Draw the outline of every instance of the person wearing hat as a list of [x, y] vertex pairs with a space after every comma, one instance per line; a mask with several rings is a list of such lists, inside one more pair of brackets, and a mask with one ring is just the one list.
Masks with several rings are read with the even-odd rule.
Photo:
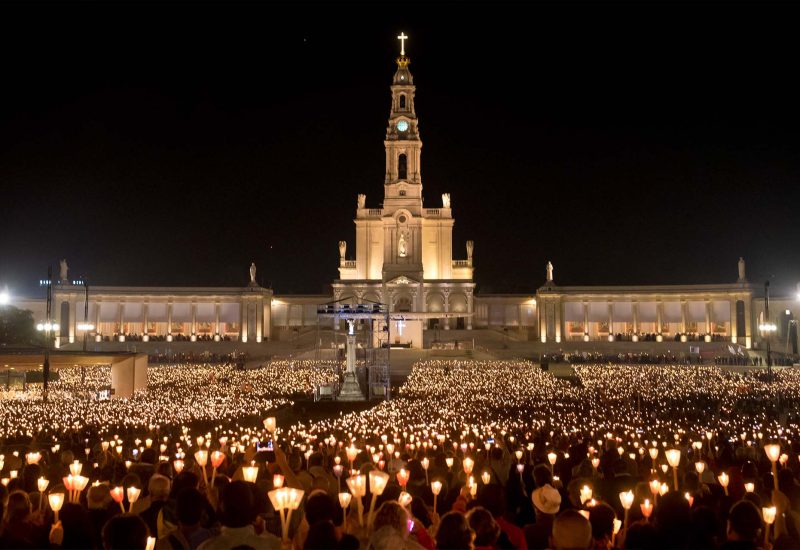
[[527, 525], [524, 530], [528, 548], [532, 550], [537, 549], [545, 549], [549, 547], [550, 539], [552, 533], [553, 521], [561, 506], [561, 496], [558, 490], [548, 483], [533, 491], [531, 498], [535, 509], [536, 521], [533, 525]]

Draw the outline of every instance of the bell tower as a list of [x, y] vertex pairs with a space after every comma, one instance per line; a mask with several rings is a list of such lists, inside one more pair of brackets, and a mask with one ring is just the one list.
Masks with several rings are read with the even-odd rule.
[[407, 36], [403, 32], [397, 37], [401, 42], [401, 54], [396, 60], [397, 67], [391, 87], [391, 108], [385, 140], [386, 167], [385, 176], [384, 208], [392, 212], [399, 208], [409, 209], [414, 215], [420, 215], [422, 207], [422, 191], [420, 167], [420, 159], [422, 143], [419, 135], [418, 122], [415, 109], [415, 88], [409, 66], [410, 60], [405, 54], [404, 44]]

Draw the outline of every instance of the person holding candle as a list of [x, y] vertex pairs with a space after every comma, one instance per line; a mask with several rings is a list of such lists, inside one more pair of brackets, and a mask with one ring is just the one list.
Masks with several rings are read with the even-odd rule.
[[147, 525], [151, 535], [156, 536], [165, 534], [158, 532], [158, 518], [162, 510], [168, 499], [170, 492], [170, 479], [159, 474], [154, 474], [148, 482], [149, 504], [144, 510], [139, 513], [140, 517], [144, 520]]
[[598, 502], [590, 508], [589, 520], [592, 530], [592, 537], [593, 541], [592, 545], [595, 550], [607, 550], [612, 547], [614, 528], [614, 522], [616, 515], [613, 508], [606, 503], [602, 502]]
[[[93, 544], [92, 528], [88, 512], [82, 505], [75, 503], [65, 503], [59, 513], [59, 521], [51, 527], [50, 538], [51, 544], [57, 545], [63, 548], [76, 549], [91, 548]], [[58, 541], [54, 541], [54, 536], [57, 536]], [[57, 530], [61, 532], [56, 535]]]
[[177, 496], [176, 503], [177, 526], [156, 541], [156, 550], [181, 550], [188, 549], [193, 550], [210, 538], [219, 534], [219, 530], [203, 527], [201, 523], [204, 514], [206, 501], [204, 496], [195, 488], [191, 487], [183, 489]]
[[547, 548], [549, 544], [552, 531], [553, 522], [560, 509], [562, 500], [561, 495], [554, 487], [547, 483], [533, 491], [532, 496], [532, 501], [535, 509], [536, 521], [533, 525], [529, 525], [525, 526], [524, 532], [527, 548], [534, 550]]
[[474, 550], [491, 550], [495, 548], [499, 538], [501, 530], [489, 511], [482, 507], [477, 506], [469, 510], [466, 517], [470, 527], [475, 533], [474, 546]]
[[731, 509], [728, 516], [726, 535], [726, 542], [720, 546], [720, 550], [737, 550], [754, 549], [758, 548], [763, 527], [761, 514], [754, 504], [745, 500], [736, 503]]
[[409, 537], [413, 526], [413, 520], [405, 509], [395, 501], [385, 501], [378, 509], [375, 514], [372, 526], [373, 530], [369, 540], [368, 547], [375, 550], [423, 550], [422, 546], [416, 541], [416, 537]]
[[473, 549], [472, 542], [474, 539], [474, 534], [465, 516], [458, 512], [452, 511], [443, 515], [439, 523], [436, 528], [435, 538], [437, 549], [469, 550]]
[[124, 513], [112, 517], [105, 525], [102, 533], [103, 547], [108, 549], [115, 548], [144, 549], [147, 542], [148, 532], [146, 524], [138, 516], [128, 513]]
[[556, 550], [565, 550], [588, 549], [592, 541], [592, 530], [591, 525], [587, 519], [577, 511], [573, 509], [566, 509], [555, 518], [553, 525], [549, 548]]
[[101, 537], [102, 529], [105, 524], [112, 515], [110, 508], [113, 502], [108, 485], [102, 484], [98, 485], [93, 485], [88, 488], [86, 501], [92, 530], [92, 537], [94, 542], [94, 546], [98, 547], [102, 546], [102, 539]]
[[[478, 504], [486, 508], [492, 515], [500, 527], [502, 531], [517, 550], [527, 550], [528, 546], [526, 540], [525, 534], [522, 528], [516, 525], [506, 517], [507, 511], [507, 496], [503, 486], [496, 484], [491, 484], [484, 487], [478, 498]], [[559, 493], [558, 502], [560, 506], [561, 498]]]
[[281, 546], [280, 538], [268, 533], [257, 535], [254, 526], [256, 518], [256, 503], [250, 484], [244, 481], [233, 481], [223, 489], [220, 500], [220, 518], [222, 525], [221, 532], [218, 536], [208, 539], [197, 548], [201, 550], [227, 550], [231, 548], [240, 546], [249, 547], [255, 550], [278, 550]]
[[27, 494], [21, 491], [14, 491], [9, 494], [8, 499], [0, 527], [0, 548], [39, 548], [48, 546], [47, 532], [40, 529], [34, 521], [30, 499]]

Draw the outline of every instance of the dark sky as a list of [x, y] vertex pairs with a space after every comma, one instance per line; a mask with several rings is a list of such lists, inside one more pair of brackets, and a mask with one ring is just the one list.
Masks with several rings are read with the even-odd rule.
[[2, 62], [0, 93], [0, 283], [18, 294], [41, 295], [35, 284], [60, 257], [68, 258], [72, 274], [102, 285], [244, 285], [251, 260], [258, 264], [260, 280], [280, 293], [322, 292], [337, 275], [337, 240], [346, 239], [353, 253], [356, 193], [366, 193], [369, 207], [382, 201], [383, 145], [399, 30], [407, 33], [423, 143], [422, 174], [426, 204], [438, 207], [442, 191], [453, 195], [455, 257], [465, 258], [464, 240], [474, 239], [479, 292], [532, 292], [543, 282], [545, 261], [552, 260], [559, 284], [638, 284], [734, 282], [738, 256], [745, 256], [751, 281], [772, 277], [776, 293], [788, 292], [800, 278], [799, 238], [800, 160], [797, 18], [787, 5], [661, 4], [395, 4], [388, 5], [152, 4], [6, 4], [0, 7]]

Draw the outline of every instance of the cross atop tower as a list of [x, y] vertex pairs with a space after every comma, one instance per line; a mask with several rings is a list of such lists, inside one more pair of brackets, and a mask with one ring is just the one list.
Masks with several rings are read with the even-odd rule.
[[401, 34], [397, 37], [401, 42], [401, 56], [405, 56], [404, 45], [404, 41], [409, 38], [409, 37], [404, 34], [401, 30]]

